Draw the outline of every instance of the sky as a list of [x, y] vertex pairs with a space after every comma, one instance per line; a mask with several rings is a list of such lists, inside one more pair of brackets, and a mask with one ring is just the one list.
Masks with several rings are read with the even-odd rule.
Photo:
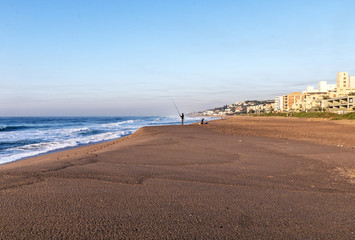
[[190, 113], [250, 99], [265, 100], [296, 91], [303, 91], [309, 85], [317, 86], [319, 81], [336, 82], [337, 72], [347, 72], [355, 76], [355, 1], [338, 0], [330, 1], [299, 0], [295, 1], [217, 0], [96, 0], [25, 1], [13, 0], [0, 0], [0, 116], [96, 116], [173, 115], [176, 111], [171, 99], [175, 101], [181, 112]]

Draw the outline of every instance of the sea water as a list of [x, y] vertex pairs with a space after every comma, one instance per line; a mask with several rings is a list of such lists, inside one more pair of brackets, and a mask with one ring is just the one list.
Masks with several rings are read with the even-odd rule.
[[[0, 118], [0, 164], [1, 164], [58, 150], [115, 139], [123, 137], [133, 133], [141, 127], [146, 126], [181, 124], [181, 119], [178, 117], [4, 117]], [[202, 118], [192, 118], [186, 117], [184, 122], [187, 124], [199, 121]]]

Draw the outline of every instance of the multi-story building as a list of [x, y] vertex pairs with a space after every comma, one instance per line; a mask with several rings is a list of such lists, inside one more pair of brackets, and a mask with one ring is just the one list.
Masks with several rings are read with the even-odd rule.
[[279, 97], [275, 97], [275, 106], [274, 110], [278, 112], [282, 112], [283, 110], [283, 96], [277, 96]]
[[328, 85], [326, 81], [320, 81], [318, 86], [320, 88], [316, 89], [312, 86], [308, 86], [306, 90], [306, 91], [303, 92], [304, 96], [303, 100], [300, 102], [298, 102], [298, 106], [297, 106], [300, 110], [305, 111], [318, 109], [323, 107], [322, 103], [322, 99], [323, 100], [327, 98], [336, 97], [336, 84], [329, 84]]
[[354, 76], [350, 77], [348, 73], [349, 72], [338, 72], [337, 77], [337, 96], [340, 97], [346, 96], [351, 94], [355, 93], [355, 78]]
[[262, 104], [250, 105], [246, 107], [246, 112], [249, 113], [269, 113], [273, 111], [275, 107], [275, 105], [274, 101], [263, 101], [263, 103]]
[[353, 101], [355, 101], [353, 96], [355, 96], [355, 76], [351, 76], [346, 72], [338, 72], [337, 77], [337, 84], [329, 84], [325, 81], [320, 81], [318, 85], [319, 89], [316, 89], [312, 86], [308, 86], [306, 90], [302, 93], [296, 92], [287, 95], [279, 96], [275, 98], [275, 111], [280, 111], [284, 112], [293, 111], [305, 111], [312, 110], [323, 109], [327, 108], [332, 111], [351, 111], [355, 110]]
[[305, 92], [304, 94], [304, 98], [300, 103], [300, 104], [299, 108], [304, 111], [306, 111], [318, 109], [324, 107], [322, 104], [322, 102], [326, 97], [327, 99], [327, 93], [321, 92]]
[[327, 84], [327, 81], [320, 81], [319, 83], [319, 87], [318, 91], [321, 92], [329, 92], [336, 91], [336, 89], [337, 85], [335, 84]]
[[350, 81], [349, 86], [351, 89], [355, 89], [355, 76], [350, 76]]
[[328, 99], [322, 103], [327, 107], [329, 111], [336, 111], [340, 113], [342, 113], [355, 110], [354, 109], [355, 93], [355, 76], [349, 76], [348, 72], [338, 72], [337, 75], [337, 83], [336, 92], [328, 92]]
[[247, 113], [263, 113], [265, 110], [265, 105], [261, 104], [259, 104], [257, 105], [247, 106]]
[[354, 110], [355, 106], [355, 96], [345, 96], [336, 98], [328, 99], [327, 102], [327, 106], [330, 111], [336, 111], [340, 113], [343, 113]]
[[300, 110], [300, 103], [304, 98], [304, 94], [297, 92], [293, 92], [295, 93], [288, 94], [287, 105], [287, 110]]
[[282, 98], [282, 107], [283, 111], [289, 111], [289, 107], [287, 106], [289, 106], [288, 101], [289, 103], [288, 99], [288, 95], [283, 95]]

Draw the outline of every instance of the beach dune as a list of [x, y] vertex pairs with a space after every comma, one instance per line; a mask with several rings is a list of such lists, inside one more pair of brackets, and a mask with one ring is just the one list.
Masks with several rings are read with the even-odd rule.
[[[355, 165], [355, 151], [351, 145], [355, 136], [346, 135], [344, 143], [334, 134], [318, 142], [312, 138], [301, 137], [288, 128], [288, 124], [295, 124], [286, 119], [253, 118], [248, 121], [244, 118], [234, 118], [229, 120], [220, 120], [204, 125], [146, 127], [125, 138], [27, 159], [0, 166], [0, 239], [107, 239], [128, 238], [143, 239], [180, 238], [283, 239], [350, 239], [355, 237], [354, 220], [355, 209], [354, 205], [355, 195], [352, 173]], [[339, 128], [354, 129], [352, 124], [329, 123], [330, 121], [311, 122], [307, 120], [297, 120], [297, 130], [306, 136], [309, 126], [325, 127], [335, 132]], [[257, 131], [258, 126], [265, 132]]]

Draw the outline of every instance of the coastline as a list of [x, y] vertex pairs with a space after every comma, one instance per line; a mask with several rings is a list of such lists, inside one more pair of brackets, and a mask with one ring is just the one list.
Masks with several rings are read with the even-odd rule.
[[38, 154], [31, 156], [25, 157], [15, 160], [9, 162], [1, 163], [0, 166], [12, 163], [23, 160], [35, 158], [43, 156], [50, 155], [61, 152], [65, 152], [70, 150], [77, 149], [89, 146], [100, 144], [108, 142], [112, 142], [129, 136], [135, 133], [134, 131], [132, 134], [129, 134], [123, 137], [111, 140], [106, 140], [98, 142], [83, 144], [82, 144], [75, 146], [61, 148], [53, 150], [43, 153]]
[[[152, 116], [130, 117], [121, 116], [119, 117], [51, 117], [0, 118], [0, 164], [6, 163], [56, 152], [66, 150], [91, 144], [104, 142], [120, 138], [130, 134], [144, 126], [177, 124], [181, 121], [179, 117], [165, 116], [156, 117]], [[191, 123], [199, 119], [186, 118], [186, 123]]]
[[[352, 172], [355, 167], [354, 158], [355, 151], [351, 145], [337, 148], [338, 138], [326, 133], [320, 145], [298, 134], [303, 125], [308, 133], [310, 125], [316, 131], [323, 128], [343, 134], [338, 130], [349, 126], [315, 121], [288, 122], [281, 126], [279, 120], [243, 119], [212, 120], [206, 125], [195, 124], [183, 126], [172, 125], [168, 126], [143, 127], [131, 135], [111, 141], [72, 149], [0, 165], [0, 238], [8, 239], [33, 238], [43, 239], [52, 237], [81, 239], [94, 238], [199, 238], [239, 238], [243, 239], [258, 238], [351, 238], [354, 191]], [[282, 131], [289, 128], [288, 124], [297, 125], [298, 131]], [[276, 131], [277, 135], [270, 137]]]
[[37, 164], [41, 162], [44, 162], [56, 160], [65, 160], [65, 159], [69, 160], [74, 159], [80, 157], [84, 157], [90, 153], [95, 153], [107, 147], [112, 145], [117, 144], [130, 138], [139, 133], [144, 127], [143, 127], [130, 134], [123, 137], [112, 140], [108, 140], [96, 143], [85, 144], [78, 146], [61, 149], [54, 150], [49, 152], [29, 157], [24, 158], [10, 162], [0, 164], [0, 172], [2, 169], [15, 168], [20, 166], [27, 165]]
[[[279, 117], [277, 116], [273, 117], [237, 116], [228, 116], [221, 119], [214, 119], [209, 121], [204, 127], [223, 134], [230, 134], [238, 136], [249, 136], [277, 138], [286, 140], [291, 139], [289, 140], [312, 142], [318, 144], [322, 144], [339, 147], [343, 147], [355, 149], [355, 138], [351, 132], [355, 132], [355, 120], [341, 120], [333, 121], [328, 119], [312, 118], [301, 119]], [[104, 141], [96, 143], [85, 144], [78, 146], [55, 150], [45, 153], [21, 159], [6, 163], [0, 165], [0, 171], [2, 166], [12, 164], [26, 160], [30, 161], [39, 159], [61, 159], [65, 158], [78, 150], [81, 152], [95, 152], [113, 144], [117, 144], [139, 134], [144, 129], [152, 126], [146, 126], [140, 128], [131, 134], [117, 139]], [[317, 125], [312, 125], [313, 131], [318, 131], [322, 136], [318, 138], [313, 138], [313, 136], [300, 138], [299, 133], [290, 131], [292, 125], [301, 123], [324, 123], [328, 126], [337, 126], [337, 129], [341, 129], [346, 126], [351, 128], [345, 130], [350, 136], [351, 140], [346, 139], [342, 139], [344, 132], [342, 131], [338, 131], [332, 132], [333, 136], [332, 135], [327, 132], [319, 132], [319, 126], [317, 130]], [[277, 125], [280, 122], [287, 125], [281, 127]], [[199, 122], [189, 124], [193, 126], [199, 125]], [[267, 123], [278, 121], [271, 125]], [[300, 132], [305, 131], [302, 128]], [[334, 137], [334, 133], [338, 135]], [[265, 123], [268, 124], [265, 128]]]

